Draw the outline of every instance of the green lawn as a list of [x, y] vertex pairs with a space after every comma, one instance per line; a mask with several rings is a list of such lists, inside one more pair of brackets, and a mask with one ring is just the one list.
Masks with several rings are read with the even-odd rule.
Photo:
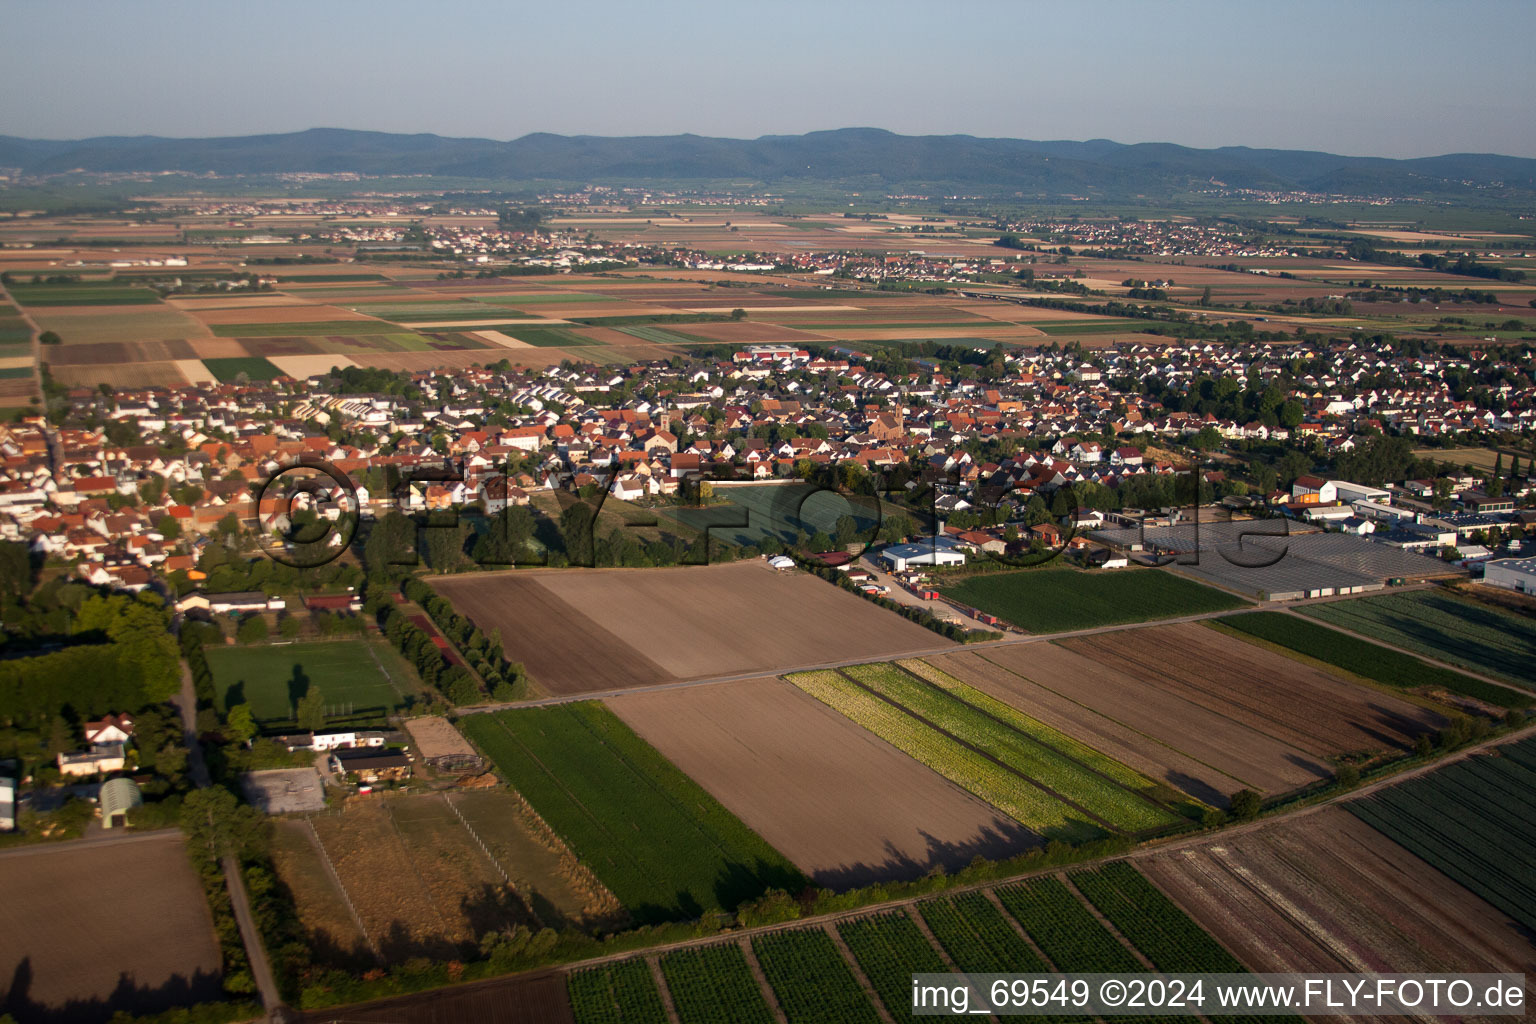
[[295, 704], [313, 682], [336, 713], [337, 724], [383, 723], [384, 714], [403, 705], [420, 687], [414, 672], [388, 644], [378, 640], [352, 639], [259, 646], [209, 646], [205, 652], [214, 677], [219, 709], [249, 702], [257, 719], [271, 732], [292, 726]]
[[1536, 688], [1536, 621], [1461, 599], [1434, 589], [1310, 605], [1300, 609], [1305, 615], [1477, 672], [1485, 673], [1529, 688]]
[[229, 358], [210, 358], [203, 360], [204, 365], [220, 382], [234, 382], [242, 373], [250, 381], [269, 381], [283, 375], [283, 371], [266, 359], [259, 357], [231, 357]]
[[1132, 569], [1085, 571], [1067, 568], [1054, 568], [976, 575], [942, 589], [951, 599], [997, 616], [1031, 633], [1051, 633], [1233, 609], [1245, 606], [1240, 599], [1160, 569]]
[[598, 702], [576, 703], [464, 717], [463, 731], [494, 761], [499, 772], [519, 791], [641, 923], [694, 918], [711, 909], [731, 909], [775, 886], [797, 893], [806, 880], [792, 864]]

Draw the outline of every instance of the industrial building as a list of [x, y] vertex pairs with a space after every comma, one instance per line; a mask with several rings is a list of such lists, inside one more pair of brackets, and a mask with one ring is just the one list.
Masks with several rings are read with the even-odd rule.
[[1488, 585], [1516, 591], [1525, 594], [1536, 595], [1536, 557], [1508, 558], [1485, 563], [1483, 582]]

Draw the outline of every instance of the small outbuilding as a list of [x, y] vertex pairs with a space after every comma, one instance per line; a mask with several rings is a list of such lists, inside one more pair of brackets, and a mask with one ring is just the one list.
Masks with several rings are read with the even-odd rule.
[[139, 786], [129, 778], [117, 777], [107, 781], [100, 787], [99, 800], [103, 827], [108, 829], [126, 827], [129, 813], [133, 808], [143, 805], [143, 798]]

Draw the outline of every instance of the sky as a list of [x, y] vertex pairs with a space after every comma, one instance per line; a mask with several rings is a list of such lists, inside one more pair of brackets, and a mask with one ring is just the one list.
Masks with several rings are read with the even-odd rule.
[[0, 44], [0, 134], [55, 139], [148, 134], [183, 137], [276, 133], [323, 127], [508, 139], [537, 131], [597, 135], [701, 134], [743, 138], [854, 126], [879, 127], [902, 133], [1252, 146], [1395, 157], [1483, 151], [1536, 158], [1536, 4], [1525, 0], [1223, 0], [925, 0], [839, 0], [561, 2], [377, 0], [8, 0]]

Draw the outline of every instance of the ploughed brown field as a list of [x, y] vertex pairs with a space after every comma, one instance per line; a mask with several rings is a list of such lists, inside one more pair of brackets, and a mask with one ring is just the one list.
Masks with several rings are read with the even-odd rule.
[[551, 695], [594, 693], [683, 680], [747, 674], [775, 674], [828, 662], [884, 659], [951, 646], [949, 641], [863, 599], [804, 573], [780, 573], [755, 560], [718, 565], [636, 570], [615, 569], [517, 570], [434, 579], [432, 585], [483, 630], [499, 630], [508, 658], [523, 663], [538, 688]]
[[201, 885], [188, 860], [180, 832], [170, 831], [94, 845], [40, 845], [0, 854], [0, 1005], [19, 1019], [52, 1019], [47, 1013], [73, 1001], [78, 1006], [68, 1019], [105, 1019], [118, 1009], [141, 1015], [221, 996], [221, 955]]
[[1136, 859], [1134, 863], [1251, 969], [1262, 972], [1536, 972], [1536, 946], [1508, 917], [1343, 809], [1332, 806], [1319, 812]]
[[1018, 824], [785, 681], [767, 678], [617, 696], [607, 703], [636, 732], [822, 886], [840, 889], [881, 879], [919, 877], [938, 864], [950, 871], [968, 864], [978, 853], [992, 860], [1022, 851], [1038, 841]]
[[[1319, 758], [1369, 750], [1408, 749], [1417, 734], [1436, 731], [1448, 723], [1442, 716], [1381, 692], [1353, 684], [1333, 674], [1194, 622], [1062, 640], [1060, 645], [1120, 671], [1138, 674], [1161, 691], [1226, 716]], [[1161, 652], [1164, 656], [1147, 658], [1148, 652]]]
[[1243, 787], [1269, 793], [1283, 792], [1333, 775], [1337, 756], [1408, 747], [1416, 733], [1437, 730], [1445, 721], [1435, 713], [1191, 622], [1079, 637], [1056, 642], [1010, 645], [928, 659], [935, 665], [1125, 763], [1208, 803], [1224, 806], [1231, 793]]

